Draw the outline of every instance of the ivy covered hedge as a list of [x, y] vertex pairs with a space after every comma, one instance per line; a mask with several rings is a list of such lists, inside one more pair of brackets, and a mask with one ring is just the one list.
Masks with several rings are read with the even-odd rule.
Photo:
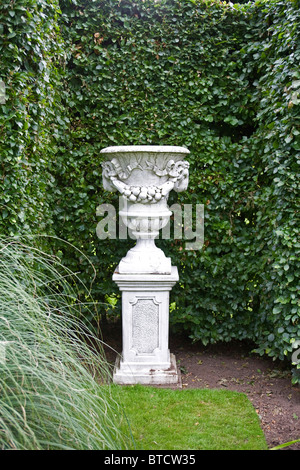
[[[98, 240], [95, 233], [97, 223], [96, 208], [101, 202], [118, 204], [118, 196], [102, 190], [100, 149], [110, 145], [158, 144], [187, 146], [190, 151], [190, 183], [186, 193], [171, 194], [169, 203], [205, 205], [205, 243], [200, 251], [185, 250], [185, 241], [164, 239], [158, 242], [179, 268], [180, 281], [172, 290], [171, 324], [173, 328], [183, 329], [194, 339], [204, 343], [246, 338], [254, 341], [259, 352], [277, 358], [290, 360], [295, 343], [300, 337], [297, 285], [299, 276], [298, 207], [298, 188], [300, 144], [299, 0], [260, 0], [241, 5], [209, 0], [60, 0], [62, 13], [58, 21], [56, 1], [48, 0], [47, 5], [53, 5], [40, 20], [39, 35], [51, 27], [53, 35], [58, 22], [64, 46], [65, 63], [57, 63], [58, 41], [49, 43], [48, 32], [35, 54], [42, 48], [51, 79], [42, 78], [35, 55], [30, 53], [34, 76], [44, 84], [39, 95], [26, 81], [28, 103], [40, 109], [43, 103], [47, 119], [40, 118], [41, 144], [32, 149], [36, 135], [32, 126], [23, 132], [16, 125], [10, 143], [28, 136], [25, 146], [15, 158], [29, 158], [33, 166], [13, 164], [24, 177], [17, 186], [20, 195], [27, 191], [24, 204], [20, 198], [14, 209], [17, 215], [22, 209], [33, 231], [45, 226], [52, 220], [51, 231], [81, 249], [77, 253], [65, 244], [50, 245], [60, 255], [67, 266], [80, 273], [82, 280], [91, 286], [93, 296], [99, 303], [107, 301], [117, 290], [111, 279], [114, 267], [132, 244], [131, 240]], [[40, 15], [42, 0], [18, 0], [36, 7]], [[14, 52], [20, 63], [25, 64], [24, 50], [20, 47]], [[37, 210], [31, 213], [31, 191], [38, 200]], [[4, 230], [14, 230], [16, 223], [10, 217], [8, 225], [3, 219]], [[30, 168], [34, 168], [34, 179], [28, 185]], [[21, 223], [18, 215], [18, 229], [25, 230]], [[7, 40], [20, 40], [20, 34]], [[111, 310], [101, 304], [100, 311]]]
[[53, 177], [48, 173], [48, 161], [51, 156], [51, 137], [56, 119], [56, 98], [59, 80], [59, 75], [54, 61], [63, 53], [60, 47], [58, 21], [59, 7], [57, 0], [19, 0], [15, 1], [3, 0], [0, 5], [0, 85], [1, 89], [0, 106], [0, 232], [9, 235], [16, 235], [22, 232], [42, 232], [49, 233], [51, 226], [50, 200], [48, 199], [47, 189]]
[[[299, 311], [299, 274], [300, 270], [299, 245], [299, 174], [300, 152], [300, 71], [299, 67], [300, 55], [300, 1], [269, 2], [257, 11], [257, 24], [253, 32], [260, 33], [259, 23], [265, 22], [267, 26], [263, 41], [253, 41], [246, 53], [246, 57], [252, 56], [259, 61], [256, 65], [258, 74], [255, 93], [253, 97], [258, 104], [256, 119], [258, 130], [253, 139], [252, 150], [260, 156], [260, 187], [254, 196], [257, 208], [256, 215], [257, 245], [262, 246], [260, 259], [261, 265], [259, 276], [260, 292], [258, 317], [254, 336], [259, 344], [259, 351], [281, 359], [289, 357], [293, 349], [293, 343], [300, 338]], [[296, 381], [298, 372], [294, 371]]]

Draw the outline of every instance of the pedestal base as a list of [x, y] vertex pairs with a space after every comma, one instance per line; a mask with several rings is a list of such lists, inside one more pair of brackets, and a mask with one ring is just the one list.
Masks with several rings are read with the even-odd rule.
[[136, 367], [138, 364], [126, 364], [118, 357], [116, 361], [113, 376], [114, 383], [122, 385], [131, 385], [135, 384], [152, 385], [177, 385], [182, 387], [180, 370], [177, 367], [175, 355], [170, 354], [170, 365], [168, 369], [153, 368], [148, 368], [144, 365], [140, 368]]
[[168, 346], [169, 322], [169, 292], [178, 280], [178, 272], [176, 267], [172, 267], [171, 274], [121, 274], [115, 271], [113, 278], [122, 292], [122, 335], [123, 341], [122, 358], [116, 365], [113, 378], [115, 383], [124, 384], [154, 384], [159, 385], [176, 384], [180, 381], [174, 355], [170, 354]]

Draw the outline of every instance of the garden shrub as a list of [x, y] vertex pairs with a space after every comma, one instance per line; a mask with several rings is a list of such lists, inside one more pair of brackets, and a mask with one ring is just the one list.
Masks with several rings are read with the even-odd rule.
[[95, 335], [94, 329], [83, 324], [76, 313], [81, 307], [79, 303], [70, 301], [77, 296], [68, 281], [75, 275], [59, 265], [57, 258], [48, 255], [31, 246], [25, 238], [15, 238], [0, 238], [0, 439], [0, 450], [115, 450], [135, 448], [128, 422], [120, 403], [117, 391], [110, 387], [112, 368], [106, 361], [102, 343]]

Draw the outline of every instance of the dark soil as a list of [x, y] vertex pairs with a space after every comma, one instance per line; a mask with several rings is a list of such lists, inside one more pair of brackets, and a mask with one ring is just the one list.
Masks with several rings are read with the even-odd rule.
[[[300, 386], [292, 386], [290, 371], [280, 362], [275, 362], [267, 357], [263, 357], [251, 352], [254, 346], [241, 342], [234, 342], [222, 344], [204, 346], [199, 343], [192, 344], [190, 339], [181, 336], [170, 334], [170, 351], [175, 354], [181, 373], [182, 388], [196, 388], [227, 389], [245, 393], [253, 405], [260, 419], [261, 427], [264, 433], [269, 448], [300, 438]], [[114, 363], [117, 353], [121, 353], [122, 347], [122, 335], [121, 326], [113, 324], [102, 328], [103, 341], [111, 347], [105, 349], [106, 355], [109, 362]], [[284, 448], [288, 450], [300, 450], [300, 443]]]

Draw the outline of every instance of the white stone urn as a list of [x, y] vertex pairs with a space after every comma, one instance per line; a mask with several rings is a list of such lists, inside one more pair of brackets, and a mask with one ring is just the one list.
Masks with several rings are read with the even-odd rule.
[[122, 197], [123, 206], [120, 211], [121, 218], [137, 240], [136, 244], [119, 263], [118, 270], [119, 274], [171, 274], [171, 259], [166, 257], [162, 250], [155, 245], [155, 239], [159, 234], [159, 230], [168, 223], [171, 213], [168, 206], [168, 197], [171, 190], [179, 192], [186, 190], [188, 185], [189, 163], [184, 160], [189, 150], [183, 147], [173, 146], [146, 146], [118, 146], [106, 148], [100, 151], [104, 159], [102, 166], [103, 170], [102, 175], [104, 188], [109, 191], [118, 191]]

